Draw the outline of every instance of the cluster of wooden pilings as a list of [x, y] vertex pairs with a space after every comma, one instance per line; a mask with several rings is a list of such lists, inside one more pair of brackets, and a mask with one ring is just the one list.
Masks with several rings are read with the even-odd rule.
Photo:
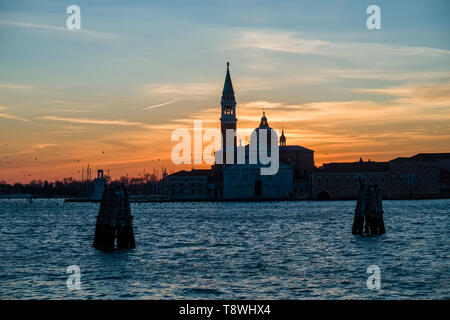
[[115, 249], [116, 238], [117, 240], [117, 249], [124, 249], [135, 248], [135, 241], [132, 223], [133, 217], [130, 210], [130, 204], [128, 192], [123, 184], [118, 184], [114, 183], [106, 186], [103, 194], [97, 219], [93, 246], [100, 250], [107, 251]]
[[371, 185], [365, 186], [360, 180], [360, 188], [356, 206], [354, 220], [352, 229], [352, 233], [362, 235], [363, 233], [373, 235], [385, 234], [385, 228], [383, 218], [383, 214], [381, 190], [377, 185]]

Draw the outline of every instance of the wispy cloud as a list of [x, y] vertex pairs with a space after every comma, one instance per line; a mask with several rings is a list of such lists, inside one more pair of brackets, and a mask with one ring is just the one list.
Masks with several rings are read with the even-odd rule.
[[[0, 112], [0, 118], [15, 120], [19, 121], [28, 122], [29, 122], [29, 120], [18, 116], [12, 115], [8, 113], [2, 112]], [[7, 109], [7, 107], [1, 106], [0, 105], [0, 110], [4, 110], [3, 111]]]
[[29, 90], [34, 88], [34, 86], [21, 84], [11, 83], [0, 83], [0, 89], [18, 90]]
[[47, 30], [61, 32], [65, 32], [68, 34], [79, 34], [89, 36], [94, 38], [113, 39], [120, 37], [119, 35], [102, 32], [97, 31], [89, 30], [83, 27], [79, 30], [70, 30], [65, 27], [55, 26], [53, 25], [33, 23], [22, 21], [4, 20], [0, 20], [0, 25], [12, 27], [18, 27], [36, 29]]
[[304, 54], [317, 52], [329, 46], [331, 43], [322, 40], [302, 38], [298, 33], [286, 31], [285, 32], [265, 31], [241, 31], [238, 35], [236, 44], [239, 46], [256, 48], [274, 51], [297, 53], [302, 53]]
[[396, 55], [394, 56], [403, 57], [425, 55], [434, 57], [441, 55], [448, 57], [450, 56], [449, 50], [418, 46], [398, 46], [389, 44], [377, 43], [350, 42], [328, 41], [317, 39], [310, 39], [297, 32], [277, 30], [262, 30], [252, 31], [244, 30], [238, 32], [236, 36], [236, 46], [263, 49], [272, 51], [285, 52], [304, 54], [314, 54], [327, 56], [348, 57], [348, 58], [356, 56], [362, 57], [375, 56], [384, 61], [382, 57]]
[[220, 88], [220, 84], [216, 83], [204, 82], [193, 82], [191, 83], [184, 83], [162, 84], [147, 84], [142, 86], [138, 88], [138, 92], [144, 95], [155, 95], [179, 97], [184, 97], [189, 96], [194, 99], [203, 98], [217, 92]]
[[9, 114], [4, 113], [0, 113], [0, 118], [4, 118], [14, 120], [26, 122], [29, 122], [29, 120], [18, 116], [16, 116]]
[[427, 71], [419, 72], [409, 71], [389, 70], [367, 69], [360, 69], [356, 68], [350, 69], [346, 69], [342, 68], [338, 69], [323, 69], [321, 73], [325, 76], [330, 77], [336, 78], [359, 79], [365, 79], [402, 81], [413, 81], [445, 79], [450, 79], [450, 71]]
[[[150, 129], [156, 131], [172, 131], [177, 129], [180, 128], [180, 125], [175, 123], [169, 123], [165, 124], [152, 124], [144, 125], [143, 127], [147, 129]], [[176, 122], [176, 120], [173, 121]]]
[[60, 109], [42, 108], [35, 108], [35, 110], [42, 110], [47, 112], [56, 113], [58, 112], [63, 113], [88, 113], [92, 112], [92, 110], [88, 110], [72, 109]]
[[36, 151], [42, 150], [43, 149], [55, 146], [57, 146], [57, 144], [51, 143], [39, 143], [41, 144], [36, 144], [32, 146], [32, 149]]
[[30, 28], [45, 29], [59, 31], [65, 31], [68, 29], [67, 28], [49, 25], [32, 23], [22, 21], [2, 20], [0, 20], [0, 25], [10, 26], [15, 27], [21, 27]]
[[[285, 88], [295, 85], [311, 85], [321, 83], [333, 85], [339, 81], [347, 86], [342, 80], [363, 79], [378, 81], [415, 82], [442, 80], [450, 80], [450, 69], [441, 66], [447, 66], [450, 58], [450, 50], [431, 47], [400, 45], [389, 43], [325, 40], [318, 37], [312, 37], [295, 31], [270, 29], [240, 29], [226, 33], [226, 40], [220, 48], [225, 51], [231, 51], [239, 56], [241, 63], [253, 72], [270, 73], [270, 83], [271, 87]], [[302, 60], [295, 58], [297, 54], [302, 56]]]
[[174, 100], [170, 101], [163, 103], [150, 106], [143, 108], [148, 110], [157, 108], [168, 105], [175, 103], [178, 100]]
[[362, 92], [382, 94], [385, 95], [399, 97], [393, 100], [393, 102], [401, 104], [410, 104], [428, 106], [444, 106], [448, 107], [450, 113], [450, 83], [435, 83], [433, 84], [426, 84], [408, 85], [385, 88], [377, 89], [356, 89], [356, 91]]
[[[206, 97], [216, 96], [222, 90], [223, 82], [187, 82], [183, 83], [153, 84], [146, 84], [138, 88], [137, 92], [145, 96], [154, 95], [168, 97], [175, 97], [179, 100], [186, 99], [203, 99]], [[240, 78], [233, 80], [233, 84], [237, 87], [239, 87], [239, 93], [269, 89], [274, 88], [274, 84], [270, 81], [259, 78]]]
[[37, 118], [43, 120], [59, 121], [71, 123], [85, 124], [108, 125], [132, 126], [140, 126], [144, 124], [140, 122], [134, 122], [121, 119], [117, 120], [102, 120], [83, 118], [70, 118], [66, 117], [50, 116], [45, 116]]

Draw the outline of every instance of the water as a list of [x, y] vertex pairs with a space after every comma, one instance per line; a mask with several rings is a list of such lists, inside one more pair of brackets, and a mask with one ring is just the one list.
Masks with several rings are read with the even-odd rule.
[[[0, 276], [0, 299], [7, 299], [205, 299], [450, 299], [450, 262], [449, 258], [450, 200], [384, 201], [387, 235], [375, 237], [351, 235], [351, 229], [355, 201], [325, 202], [169, 203], [132, 204], [137, 249], [103, 254], [92, 247], [98, 203], [65, 203], [60, 200], [36, 200], [31, 204], [24, 200], [0, 200], [0, 245], [1, 253]], [[81, 290], [68, 291], [66, 267], [77, 264], [81, 270]], [[378, 265], [381, 270], [381, 290], [368, 290], [366, 283], [368, 276], [366, 270], [369, 265]]]

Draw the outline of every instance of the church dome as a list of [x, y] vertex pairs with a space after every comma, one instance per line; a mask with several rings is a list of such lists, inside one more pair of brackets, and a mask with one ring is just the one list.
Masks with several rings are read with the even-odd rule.
[[265, 113], [263, 110], [263, 118], [262, 116], [259, 128], [269, 128], [268, 122], [266, 116], [265, 117]]
[[272, 128], [269, 126], [268, 121], [264, 111], [262, 116], [261, 119], [259, 127], [254, 130], [254, 134], [251, 135], [250, 143], [253, 144], [253, 143], [257, 146], [257, 150], [259, 150], [259, 140], [262, 131], [266, 131], [267, 147], [267, 151], [268, 149], [269, 153], [271, 148]]

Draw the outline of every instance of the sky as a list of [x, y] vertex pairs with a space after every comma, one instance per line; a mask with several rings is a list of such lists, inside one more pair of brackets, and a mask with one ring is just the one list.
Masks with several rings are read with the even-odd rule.
[[[124, 175], [134, 176], [166, 167], [171, 172], [193, 167], [173, 164], [169, 156], [176, 143], [170, 140], [172, 131], [179, 128], [193, 129], [193, 120], [203, 120], [203, 128], [220, 128], [220, 99], [228, 60], [237, 101], [238, 128], [251, 130], [257, 127], [264, 108], [270, 126], [279, 132], [284, 129], [288, 145], [300, 145], [315, 150], [315, 164], [357, 160], [387, 161], [399, 156], [409, 156], [422, 152], [450, 152], [450, 2], [445, 0], [417, 1], [299, 1], [210, 1], [77, 1], [0, 1], [0, 181], [11, 183], [39, 179], [52, 181], [68, 177], [79, 179], [85, 166], [107, 169], [114, 179]], [[68, 30], [66, 8], [73, 3], [81, 8], [81, 30]], [[368, 30], [366, 7], [377, 4], [381, 10], [381, 30]]]

